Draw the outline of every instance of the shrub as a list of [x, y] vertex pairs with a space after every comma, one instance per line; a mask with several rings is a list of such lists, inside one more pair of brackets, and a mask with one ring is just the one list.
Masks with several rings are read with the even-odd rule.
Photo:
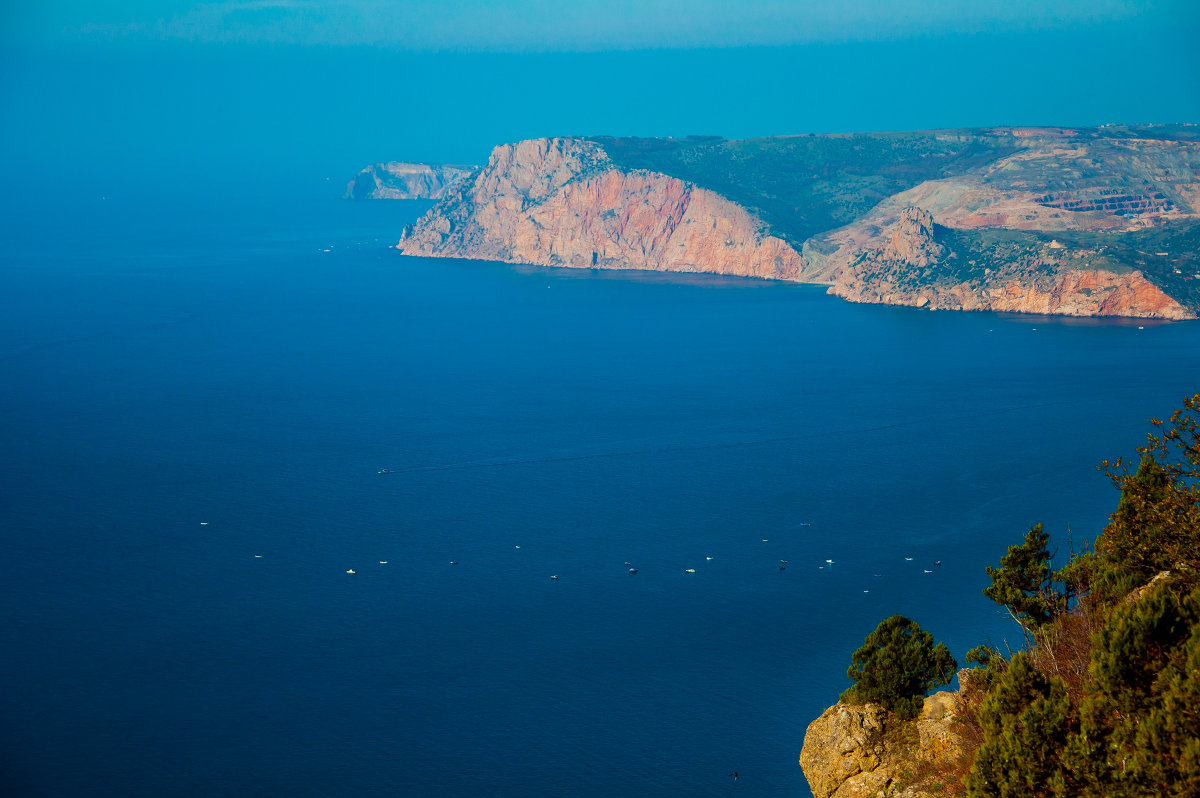
[[1071, 703], [1064, 683], [1060, 679], [1047, 677], [1035, 669], [1026, 653], [1022, 652], [1015, 656], [982, 706], [979, 719], [985, 735], [967, 780], [968, 795], [974, 798], [1024, 798], [1028, 796], [1062, 796], [1068, 794], [1061, 761], [1062, 752], [1071, 729]]

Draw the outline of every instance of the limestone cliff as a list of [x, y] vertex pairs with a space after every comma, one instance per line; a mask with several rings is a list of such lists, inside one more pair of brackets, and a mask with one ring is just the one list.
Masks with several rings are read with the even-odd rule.
[[470, 181], [462, 184], [404, 234], [397, 248], [409, 255], [480, 259], [563, 267], [635, 269], [709, 273], [796, 280], [801, 272], [801, 256], [782, 239], [768, 234], [759, 220], [746, 210], [715, 193], [665, 175], [642, 170], [627, 171], [614, 167], [600, 146], [584, 140], [557, 138], [532, 140], [495, 147], [486, 166]]
[[478, 167], [466, 165], [428, 164], [389, 162], [370, 165], [363, 169], [347, 184], [345, 195], [346, 199], [441, 199], [451, 188], [474, 172]]
[[945, 795], [950, 773], [966, 765], [965, 758], [973, 755], [966, 731], [957, 718], [959, 693], [941, 692], [925, 699], [922, 714], [917, 719], [905, 722], [898, 721], [885, 709], [875, 704], [851, 705], [839, 703], [829, 708], [807, 728], [799, 761], [815, 798], [872, 798], [883, 795], [904, 798], [922, 798], [936, 794]]

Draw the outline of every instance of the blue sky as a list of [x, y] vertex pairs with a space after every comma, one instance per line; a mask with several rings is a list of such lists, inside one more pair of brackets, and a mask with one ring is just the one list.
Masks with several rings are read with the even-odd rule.
[[887, 40], [915, 36], [1066, 29], [1104, 22], [1196, 18], [1195, 3], [1178, 0], [861, 0], [835, 2], [808, 0], [446, 0], [218, 0], [209, 3], [184, 0], [126, 0], [122, 1], [40, 0], [9, 5], [9, 33], [34, 42], [106, 40], [117, 42], [164, 41], [395, 47], [401, 50], [491, 52], [599, 51], [628, 49], [767, 46], [823, 42]]
[[30, 0], [0, 4], [0, 177], [26, 185], [151, 180], [164, 187], [197, 180], [248, 187], [281, 179], [343, 181], [364, 164], [382, 159], [480, 163], [496, 143], [537, 136], [583, 134], [748, 136], [1023, 124], [1096, 125], [1102, 123], [1200, 121], [1200, 1], [1014, 0], [1007, 2], [884, 0], [832, 3], [773, 0], [639, 0], [410, 2], [403, 0], [219, 0], [215, 2]]

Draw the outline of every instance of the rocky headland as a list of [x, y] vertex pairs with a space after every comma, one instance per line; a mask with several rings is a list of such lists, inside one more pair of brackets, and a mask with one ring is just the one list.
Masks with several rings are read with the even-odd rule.
[[1077, 253], [1053, 240], [1047, 244], [1035, 241], [1025, 247], [1010, 247], [1005, 253], [974, 251], [967, 244], [956, 251], [942, 241], [961, 241], [939, 230], [930, 212], [910, 206], [880, 234], [880, 246], [854, 250], [852, 260], [835, 272], [830, 292], [852, 301], [914, 306], [943, 310], [983, 310], [1075, 316], [1114, 316], [1169, 319], [1195, 319], [1195, 314], [1148, 281], [1141, 271], [1089, 268]]
[[800, 254], [780, 238], [769, 235], [761, 221], [745, 209], [718, 194], [664, 174], [617, 168], [598, 145], [583, 140], [557, 138], [526, 141], [495, 147], [486, 166], [475, 177], [452, 190], [443, 202], [404, 233], [398, 248], [407, 255], [479, 259], [579, 268], [639, 269], [720, 274], [794, 280], [801, 276]]
[[[1044, 314], [1179, 319], [1195, 318], [1200, 306], [1200, 142], [1195, 131], [1077, 130], [1024, 128], [840, 137], [792, 137], [734, 142], [708, 137], [677, 139], [546, 138], [499, 145], [481, 170], [442, 173], [440, 183], [408, 164], [403, 191], [440, 198], [440, 203], [404, 232], [397, 248], [407, 255], [479, 259], [562, 267], [698, 272], [815, 283], [848, 300], [950, 310], [986, 310]], [[378, 171], [364, 170], [347, 191], [376, 195], [383, 190]]]
[[469, 165], [427, 164], [396, 162], [389, 162], [370, 165], [362, 170], [347, 184], [345, 195], [346, 199], [441, 199], [452, 188], [472, 174], [478, 167]]

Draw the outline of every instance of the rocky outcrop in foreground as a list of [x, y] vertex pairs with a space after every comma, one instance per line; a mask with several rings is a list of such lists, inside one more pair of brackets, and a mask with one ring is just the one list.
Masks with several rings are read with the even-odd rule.
[[624, 171], [613, 166], [600, 146], [580, 139], [534, 139], [494, 148], [488, 163], [472, 181], [462, 184], [404, 234], [397, 248], [407, 255], [477, 259], [579, 268], [639, 269], [708, 273], [791, 280], [800, 277], [801, 256], [782, 239], [769, 235], [755, 216], [720, 195], [666, 175], [645, 171]]
[[349, 199], [441, 199], [448, 191], [475, 171], [478, 167], [467, 165], [434, 165], [398, 162], [388, 162], [368, 166], [358, 173], [347, 185], [345, 197]]
[[925, 798], [943, 791], [936, 773], [953, 767], [960, 759], [973, 753], [966, 744], [963, 731], [955, 722], [960, 700], [958, 693], [942, 692], [926, 698], [921, 717], [907, 722], [896, 721], [887, 710], [875, 704], [853, 705], [839, 703], [829, 708], [808, 726], [799, 761], [815, 798], [864, 798], [887, 795], [902, 798]]

